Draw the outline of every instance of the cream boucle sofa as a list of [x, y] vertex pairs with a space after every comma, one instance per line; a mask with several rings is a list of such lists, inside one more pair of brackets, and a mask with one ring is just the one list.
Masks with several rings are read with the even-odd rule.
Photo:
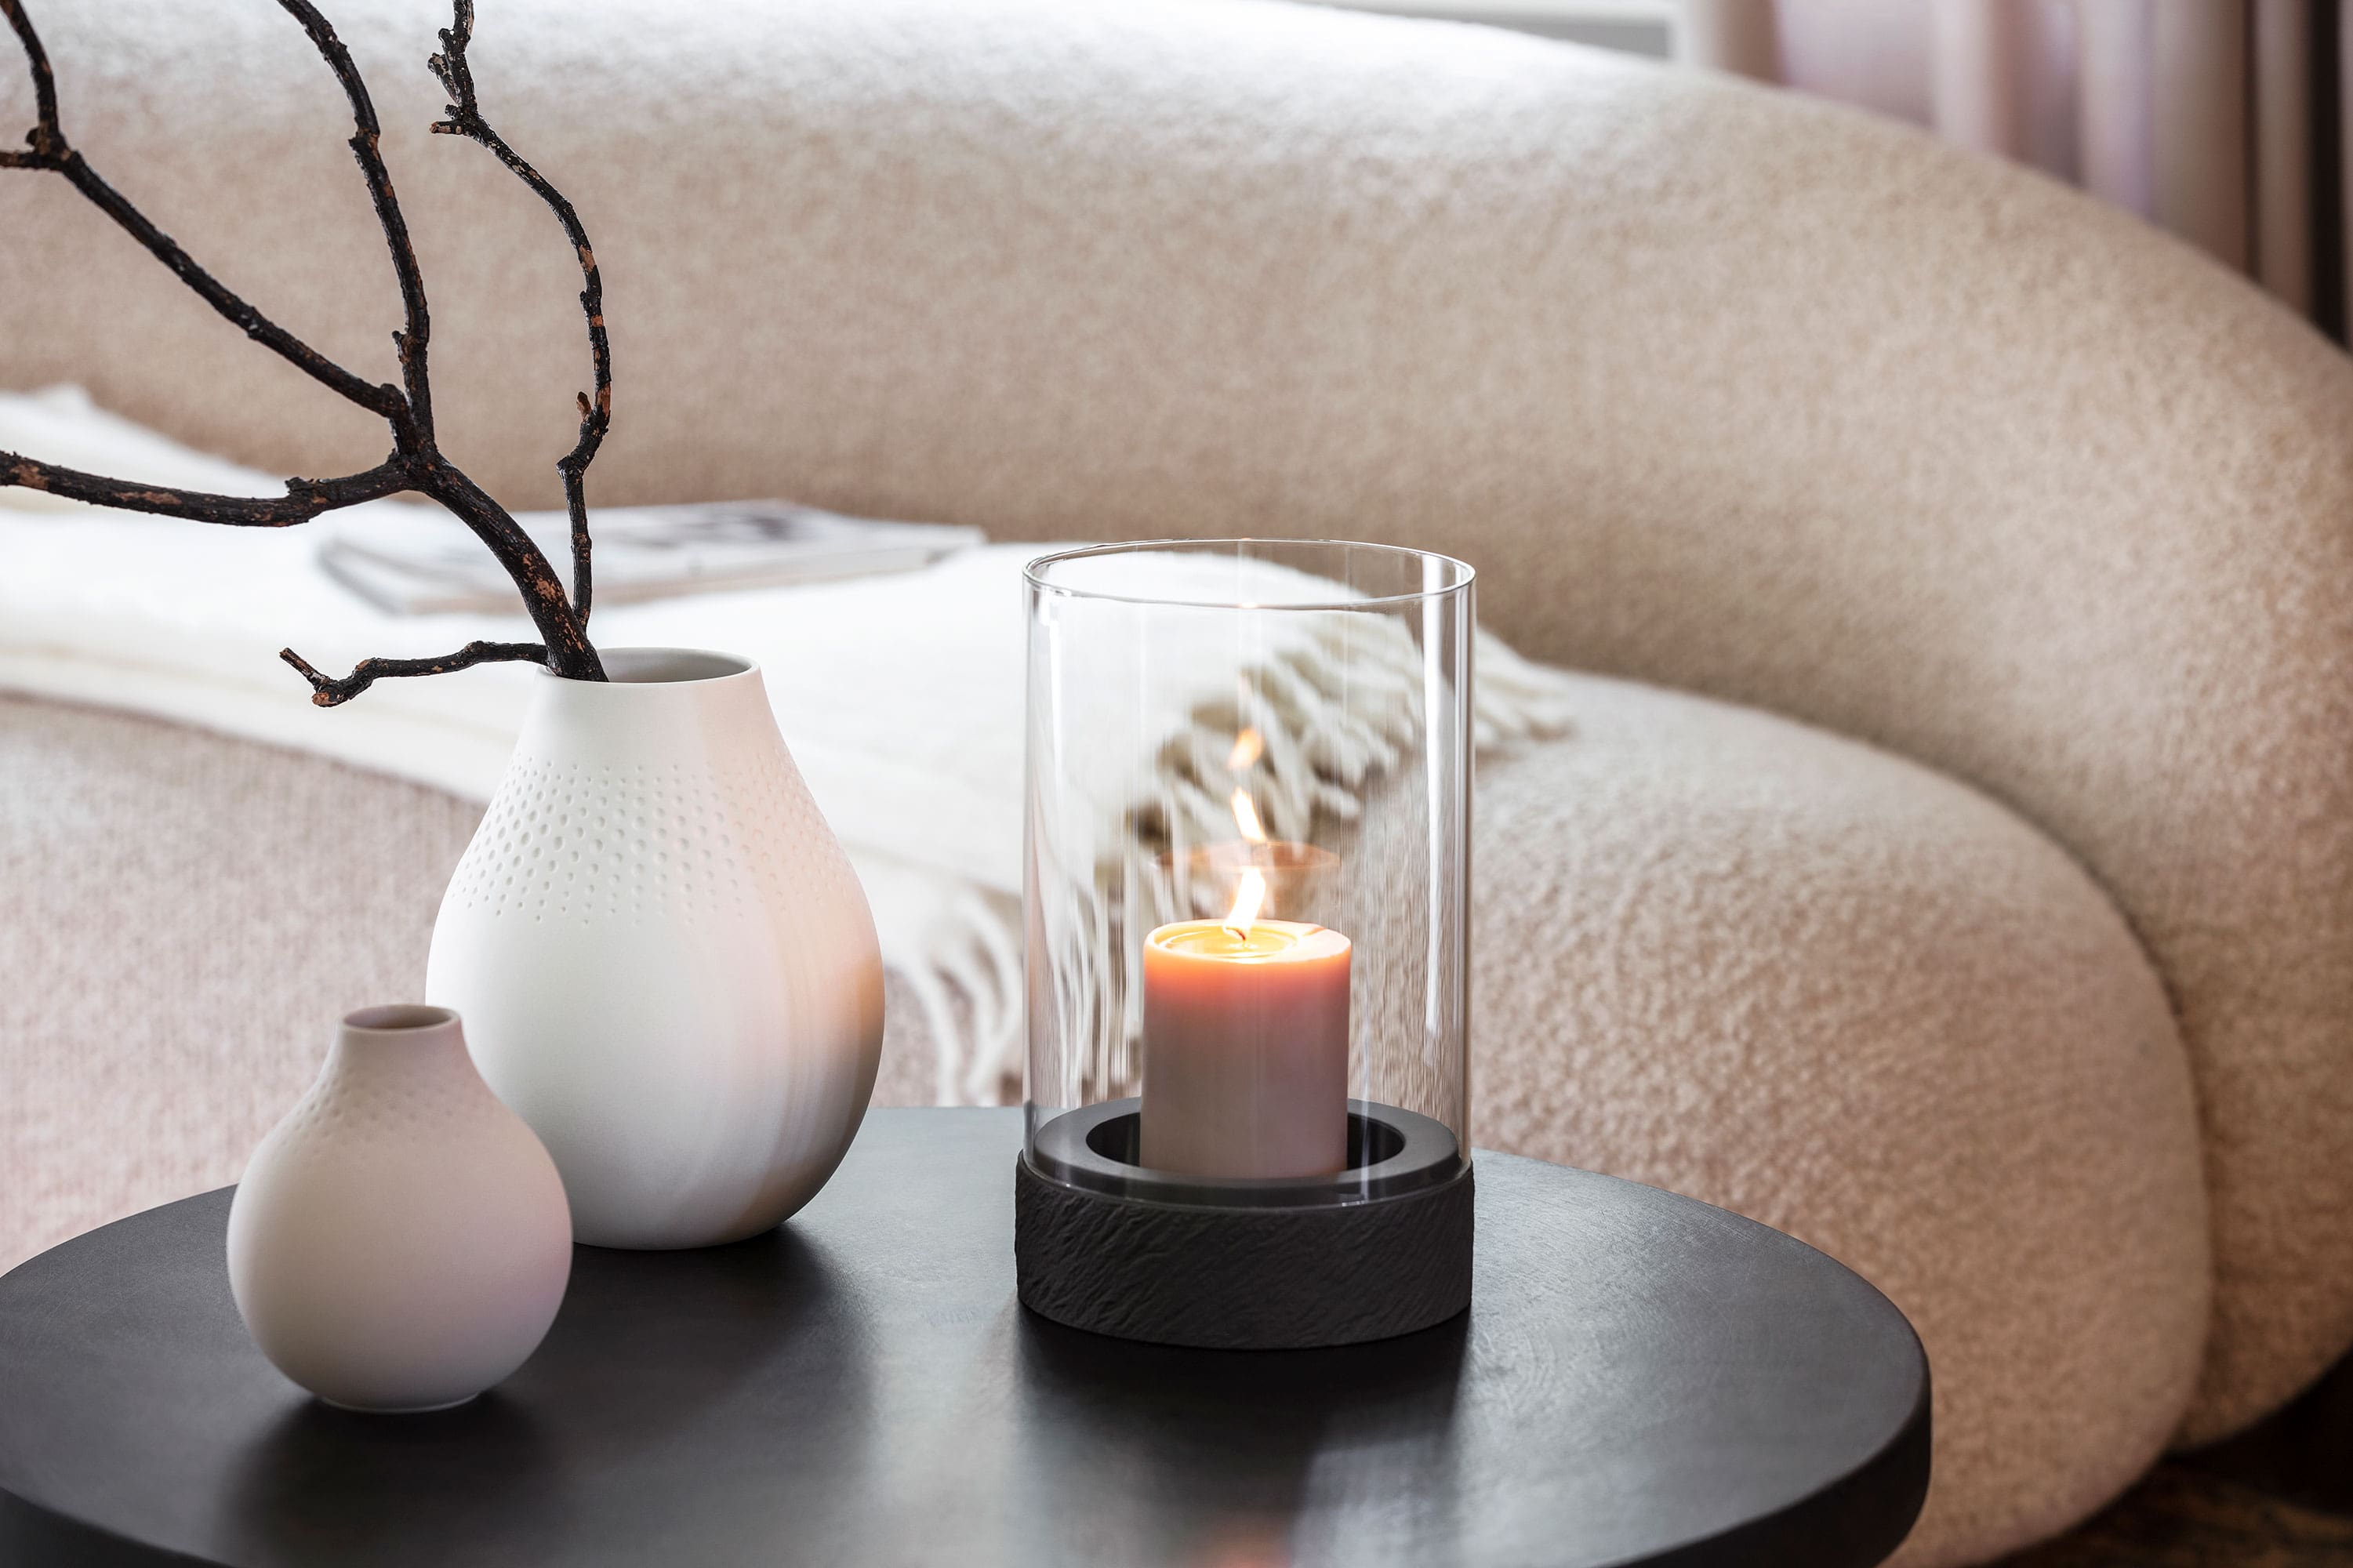
[[[1259, 4], [718, 0], [686, 12], [649, 0], [506, 0], [484, 10], [474, 61], [491, 118], [582, 205], [606, 270], [621, 402], [597, 481], [604, 500], [786, 492], [852, 510], [978, 522], [1007, 537], [1284, 532], [1414, 541], [1472, 559], [1486, 621], [1530, 654], [1613, 678], [1583, 682], [1575, 736], [1482, 777], [1478, 1135], [1484, 1143], [1657, 1180], [1791, 1228], [1877, 1279], [1920, 1325], [1937, 1373], [1937, 1480], [1908, 1562], [1969, 1562], [2064, 1526], [2126, 1484], [2167, 1442], [2220, 1436], [2281, 1403], [2353, 1336], [2353, 370], [2306, 327], [2183, 247], [2044, 180], [1837, 108], [1486, 31]], [[317, 64], [273, 6], [124, 0], [45, 17], [76, 139], [175, 235], [290, 324], [351, 363], [385, 362], [391, 284]], [[476, 150], [430, 138], [429, 0], [381, 0], [341, 19], [375, 88], [433, 291], [440, 424], [472, 471], [517, 502], [551, 499], [577, 372], [569, 261], [539, 210]], [[251, 463], [311, 475], [374, 461], [382, 431], [240, 341], [52, 180], [0, 179], [0, 385], [77, 379], [121, 411]]]

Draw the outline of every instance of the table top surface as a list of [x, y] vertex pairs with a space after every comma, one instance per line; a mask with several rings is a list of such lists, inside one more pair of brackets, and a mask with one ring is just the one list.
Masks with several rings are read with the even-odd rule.
[[1698, 1565], [1801, 1560], [1820, 1568], [1882, 1562], [1917, 1515], [1928, 1472], [1928, 1368], [1902, 1315], [1856, 1275], [1774, 1230], [1656, 1189], [1521, 1158], [1479, 1154], [1474, 1305], [1451, 1324], [1380, 1343], [1308, 1352], [1192, 1352], [1111, 1341], [1040, 1321], [1017, 1303], [1010, 1233], [1017, 1110], [876, 1110], [829, 1186], [786, 1226], [729, 1248], [654, 1255], [579, 1248], [567, 1300], [544, 1345], [507, 1384], [452, 1413], [368, 1417], [322, 1406], [270, 1369], [241, 1329], [225, 1278], [227, 1190], [164, 1206], [69, 1241], [0, 1279], [0, 1563], [195, 1561], [246, 1565], [901, 1563]]

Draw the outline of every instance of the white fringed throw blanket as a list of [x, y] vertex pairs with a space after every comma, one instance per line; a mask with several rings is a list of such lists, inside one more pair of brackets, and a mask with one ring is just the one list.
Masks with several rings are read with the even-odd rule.
[[[594, 626], [599, 644], [710, 647], [760, 662], [786, 742], [867, 887], [885, 958], [921, 996], [939, 1054], [935, 1089], [940, 1103], [994, 1102], [1018, 1083], [1024, 660], [1020, 569], [1045, 547], [1003, 543], [958, 553], [923, 572], [600, 607]], [[289, 645], [322, 668], [342, 669], [363, 657], [438, 654], [475, 637], [514, 638], [515, 616], [391, 616], [334, 584], [314, 563], [318, 532], [336, 519], [290, 531], [238, 530], [106, 511], [16, 489], [0, 489], [0, 689], [134, 710], [310, 752], [486, 801], [503, 770], [536, 670], [514, 664], [378, 685], [352, 704], [322, 711], [276, 654]], [[1302, 833], [1320, 812], [1346, 815], [1391, 755], [1382, 729], [1318, 700], [1318, 650], [1310, 639], [1271, 658], [1258, 724], [1268, 732], [1269, 809], [1278, 831]], [[276, 480], [174, 445], [65, 389], [0, 396], [0, 447], [123, 477], [247, 494], [278, 493]], [[1175, 829], [1213, 833], [1227, 807], [1195, 778], [1194, 754], [1230, 741], [1230, 689], [1170, 700], [1152, 790]], [[1482, 747], [1543, 733], [1558, 724], [1559, 687], [1549, 674], [1482, 638], [1476, 717]], [[459, 527], [436, 509], [386, 501], [354, 510], [438, 529]]]

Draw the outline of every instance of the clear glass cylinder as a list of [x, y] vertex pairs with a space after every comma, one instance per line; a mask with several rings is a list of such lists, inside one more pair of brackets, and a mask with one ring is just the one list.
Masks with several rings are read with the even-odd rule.
[[1123, 544], [1050, 554], [1029, 566], [1026, 873], [1029, 1159], [1039, 1174], [1141, 1197], [1229, 1203], [1353, 1202], [1452, 1175], [1467, 1148], [1472, 571], [1461, 562], [1410, 549], [1349, 542], [1230, 540]]

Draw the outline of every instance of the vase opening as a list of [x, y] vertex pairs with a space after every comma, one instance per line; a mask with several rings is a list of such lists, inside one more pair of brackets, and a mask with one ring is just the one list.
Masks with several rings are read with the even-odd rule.
[[662, 647], [626, 647], [599, 651], [607, 684], [644, 685], [693, 683], [744, 675], [755, 668], [750, 660], [736, 656], [702, 649]]
[[449, 1008], [421, 1005], [409, 1004], [374, 1006], [358, 1010], [347, 1015], [343, 1021], [345, 1029], [381, 1034], [408, 1033], [438, 1028], [457, 1021], [458, 1015]]

